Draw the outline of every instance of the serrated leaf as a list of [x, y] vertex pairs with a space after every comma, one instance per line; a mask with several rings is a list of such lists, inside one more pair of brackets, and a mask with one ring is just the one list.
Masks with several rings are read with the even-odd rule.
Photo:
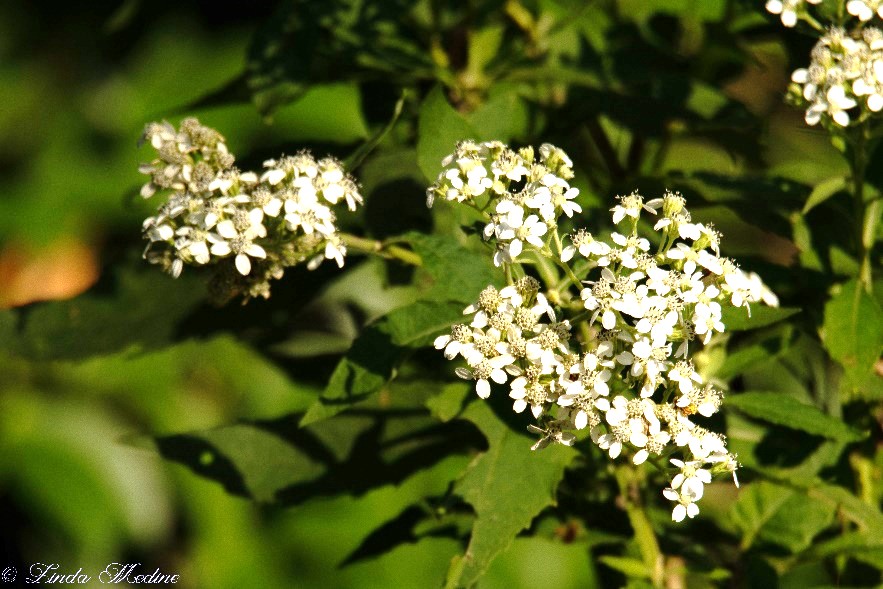
[[750, 316], [747, 309], [734, 307], [727, 305], [722, 305], [722, 319], [727, 331], [747, 331], [771, 325], [799, 313], [802, 309], [787, 307], [769, 307], [758, 304], [751, 305]]
[[803, 208], [802, 213], [806, 214], [815, 207], [831, 198], [840, 192], [847, 190], [848, 186], [847, 178], [843, 177], [834, 177], [825, 180], [817, 184], [811, 192]]
[[408, 241], [423, 261], [423, 269], [433, 278], [433, 285], [423, 298], [439, 300], [461, 301], [465, 303], [472, 303], [483, 289], [489, 285], [499, 285], [502, 278], [498, 270], [492, 266], [489, 255], [485, 253], [477, 253], [464, 247], [453, 238], [419, 234], [414, 233], [407, 236]]
[[443, 332], [454, 323], [463, 319], [463, 305], [458, 302], [447, 302], [419, 301], [393, 311], [385, 317], [385, 328], [391, 336], [392, 343], [399, 346], [416, 348], [430, 345], [436, 336]]
[[816, 407], [802, 403], [788, 395], [774, 392], [745, 392], [728, 396], [725, 402], [726, 406], [737, 409], [749, 416], [774, 424], [843, 442], [855, 441], [864, 437], [841, 420], [826, 414]]
[[860, 386], [872, 371], [883, 350], [883, 310], [877, 300], [854, 281], [850, 281], [839, 288], [825, 306], [822, 338], [826, 348], [833, 358], [843, 366], [848, 387], [855, 389]]
[[301, 422], [302, 427], [333, 416], [357, 404], [365, 401], [384, 387], [393, 376], [396, 368], [409, 354], [412, 348], [426, 346], [446, 328], [462, 319], [462, 307], [461, 303], [420, 301], [395, 310], [363, 330], [346, 355], [337, 365], [322, 395], [308, 410]]
[[441, 161], [454, 151], [458, 142], [467, 139], [478, 139], [477, 134], [473, 127], [448, 103], [441, 86], [437, 86], [426, 96], [420, 109], [419, 122], [419, 136], [417, 146], [418, 165], [430, 182], [434, 182], [442, 168]]
[[792, 493], [779, 507], [776, 511], [766, 522], [760, 532], [760, 538], [784, 547], [796, 554], [808, 548], [818, 534], [830, 526], [834, 520], [835, 510], [832, 506], [817, 502], [802, 493]]
[[517, 534], [530, 525], [534, 517], [547, 507], [555, 504], [556, 489], [563, 476], [565, 468], [577, 454], [571, 448], [555, 445], [539, 453], [530, 450], [531, 438], [514, 431], [496, 415], [486, 403], [472, 403], [462, 416], [476, 425], [488, 440], [489, 450], [474, 460], [469, 469], [457, 483], [455, 489], [476, 511], [476, 519], [464, 558], [465, 562], [458, 583], [468, 586], [475, 582], [486, 570], [495, 557], [508, 548]]
[[739, 497], [730, 510], [731, 521], [743, 533], [742, 548], [746, 549], [752, 546], [758, 538], [780, 545], [795, 553], [807, 548], [816, 536], [833, 522], [835, 508], [832, 504], [813, 500], [805, 494], [764, 480], [750, 485], [740, 491]]

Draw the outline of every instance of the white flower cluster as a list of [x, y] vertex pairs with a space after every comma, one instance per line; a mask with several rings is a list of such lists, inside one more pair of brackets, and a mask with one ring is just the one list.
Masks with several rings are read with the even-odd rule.
[[[699, 375], [689, 355], [690, 344], [698, 339], [707, 345], [716, 333], [723, 333], [722, 306], [747, 307], [751, 303], [779, 304], [757, 275], [745, 273], [719, 252], [720, 235], [710, 226], [692, 222], [683, 197], [671, 192], [647, 203], [637, 192], [621, 198], [612, 211], [615, 224], [626, 220], [631, 231], [611, 234], [610, 242], [597, 239], [585, 230], [576, 231], [558, 254], [562, 266], [575, 262], [569, 273], [582, 279], [578, 294], [557, 290], [544, 293], [538, 280], [526, 274], [501, 290], [489, 285], [464, 312], [471, 319], [434, 340], [447, 359], [462, 358], [467, 365], [456, 369], [457, 376], [474, 381], [478, 397], [489, 398], [494, 384], [506, 385], [516, 413], [529, 409], [539, 423], [529, 429], [542, 435], [534, 450], [554, 442], [570, 445], [576, 441], [576, 431], [588, 429], [590, 439], [613, 459], [627, 453], [636, 465], [649, 460], [662, 464], [669, 460], [677, 469], [663, 495], [676, 502], [672, 517], [678, 521], [698, 514], [697, 503], [713, 473], [735, 473], [737, 459], [727, 451], [724, 437], [693, 423], [692, 415], [710, 416], [718, 411], [724, 395]], [[647, 212], [657, 216], [658, 252], [650, 253], [650, 240], [637, 235], [638, 219]], [[511, 202], [505, 190], [499, 202]], [[555, 227], [554, 217], [543, 220]], [[497, 241], [508, 243], [505, 235]]]
[[491, 209], [490, 218], [484, 229], [484, 239], [495, 239], [497, 246], [493, 259], [496, 266], [516, 261], [527, 243], [541, 249], [551, 237], [550, 230], [562, 212], [569, 217], [583, 210], [574, 200], [580, 192], [567, 182], [573, 177], [571, 160], [563, 151], [548, 143], [539, 147], [539, 159], [535, 159], [534, 149], [530, 147], [515, 151], [498, 141], [479, 143], [464, 141], [457, 146], [457, 151], [443, 160], [444, 169], [435, 183], [427, 191], [427, 204], [430, 208], [436, 198], [463, 203], [481, 210]]
[[[794, 27], [800, 18], [807, 13], [808, 4], [819, 5], [823, 0], [768, 0], [765, 5], [767, 11], [773, 14], [780, 16], [782, 24], [787, 27]], [[863, 0], [856, 0], [860, 2]]]
[[814, 125], [824, 120], [829, 120], [842, 127], [848, 126], [857, 114], [861, 117], [862, 112], [876, 113], [883, 109], [883, 30], [867, 27], [851, 35], [841, 28], [832, 28], [818, 41], [811, 54], [810, 67], [797, 69], [791, 76], [793, 84], [790, 95], [795, 102], [806, 109], [805, 118], [807, 124]]
[[849, 0], [846, 4], [846, 8], [848, 13], [856, 17], [862, 22], [866, 22], [870, 20], [875, 16], [883, 18], [883, 0]]
[[152, 263], [159, 264], [175, 277], [180, 275], [185, 264], [215, 268], [212, 285], [216, 298], [226, 300], [240, 294], [247, 298], [269, 296], [269, 280], [281, 278], [285, 268], [306, 261], [309, 268], [314, 269], [325, 259], [332, 259], [342, 267], [346, 250], [338, 233], [332, 206], [344, 201], [351, 211], [363, 201], [357, 186], [338, 161], [332, 158], [317, 160], [307, 153], [265, 161], [262, 173], [238, 171], [220, 133], [190, 118], [183, 120], [178, 131], [168, 123], [151, 123], [145, 128], [144, 139], [158, 152], [155, 160], [140, 167], [141, 172], [150, 176], [150, 181], [142, 187], [141, 193], [146, 199], [159, 191], [170, 192], [167, 201], [143, 223], [144, 237], [150, 241], [144, 255]]

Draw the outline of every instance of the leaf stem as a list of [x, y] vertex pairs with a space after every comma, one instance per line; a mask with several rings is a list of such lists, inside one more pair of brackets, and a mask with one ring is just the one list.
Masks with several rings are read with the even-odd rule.
[[859, 281], [870, 294], [873, 283], [871, 264], [871, 255], [876, 235], [876, 231], [880, 210], [879, 201], [875, 200], [865, 203], [865, 181], [869, 152], [868, 148], [869, 130], [867, 124], [859, 127], [857, 136], [853, 146], [853, 154], [850, 163], [852, 171], [852, 178], [856, 225], [856, 232], [858, 259], [860, 264], [859, 275]]
[[392, 243], [374, 240], [349, 234], [341, 233], [340, 238], [347, 248], [351, 250], [370, 255], [375, 255], [387, 259], [394, 259], [406, 264], [416, 266], [422, 266], [422, 260], [418, 254], [412, 251]]
[[638, 490], [641, 486], [639, 478], [643, 473], [629, 463], [615, 466], [615, 475], [620, 491], [621, 497], [630, 523], [634, 531], [636, 542], [654, 587], [663, 587], [664, 571], [664, 559], [658, 541], [642, 504]]

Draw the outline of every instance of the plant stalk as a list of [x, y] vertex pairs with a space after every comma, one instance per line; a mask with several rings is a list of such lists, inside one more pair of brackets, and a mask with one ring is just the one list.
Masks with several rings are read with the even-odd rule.
[[645, 511], [638, 492], [640, 487], [638, 479], [640, 475], [638, 470], [630, 464], [615, 466], [615, 474], [628, 519], [634, 531], [636, 541], [643, 560], [646, 566], [654, 587], [660, 588], [664, 587], [664, 559], [655, 533]]
[[416, 266], [422, 266], [422, 260], [419, 255], [412, 251], [397, 245], [348, 234], [342, 233], [340, 235], [342, 241], [348, 249], [362, 253], [379, 256], [388, 259], [394, 259], [406, 264]]

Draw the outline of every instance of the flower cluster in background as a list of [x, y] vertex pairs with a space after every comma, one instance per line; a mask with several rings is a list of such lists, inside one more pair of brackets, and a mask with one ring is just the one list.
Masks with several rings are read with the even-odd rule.
[[840, 28], [832, 28], [818, 41], [811, 54], [810, 67], [797, 69], [792, 75], [793, 88], [791, 94], [795, 102], [806, 108], [805, 119], [808, 125], [816, 125], [823, 119], [828, 119], [842, 127], [848, 126], [856, 113], [869, 112], [877, 113], [883, 108], [883, 30], [870, 27], [860, 30], [860, 37], [854, 38]]
[[782, 24], [787, 27], [794, 27], [800, 18], [808, 16], [808, 4], [816, 5], [820, 4], [823, 0], [768, 0], [765, 5], [767, 11], [773, 14], [780, 16]]
[[337, 160], [330, 158], [318, 160], [307, 152], [266, 161], [260, 173], [238, 171], [221, 134], [189, 117], [176, 129], [167, 122], [147, 124], [143, 138], [156, 150], [156, 158], [139, 169], [150, 178], [140, 192], [146, 199], [161, 191], [169, 196], [154, 215], [144, 221], [143, 228], [148, 245], [144, 256], [177, 278], [186, 266], [210, 266], [214, 270], [210, 287], [214, 298], [222, 302], [239, 295], [249, 298], [270, 296], [270, 280], [281, 278], [285, 268], [304, 262], [312, 269], [328, 258], [343, 266], [346, 249], [337, 230], [333, 206], [343, 202], [352, 211], [363, 201], [357, 186]]
[[[465, 312], [469, 319], [434, 341], [448, 359], [460, 358], [466, 363], [455, 371], [460, 377], [474, 381], [478, 397], [489, 398], [495, 383], [506, 386], [516, 412], [530, 411], [539, 422], [530, 429], [541, 436], [534, 449], [555, 442], [572, 445], [581, 430], [613, 460], [625, 454], [636, 464], [651, 460], [664, 469], [668, 463], [676, 467], [663, 495], [676, 503], [672, 516], [677, 522], [698, 513], [697, 503], [713, 473], [735, 473], [737, 459], [727, 451], [724, 437], [695, 424], [693, 416], [709, 417], [718, 411], [724, 394], [697, 373], [690, 352], [726, 330], [722, 317], [723, 307], [748, 307], [751, 303], [779, 304], [757, 275], [742, 271], [733, 260], [719, 255], [720, 234], [710, 226], [693, 222], [683, 197], [673, 192], [647, 202], [637, 192], [620, 198], [612, 211], [614, 224], [625, 228], [603, 240], [580, 228], [565, 241], [557, 232], [557, 218], [581, 210], [572, 200], [570, 160], [561, 150], [544, 144], [539, 162], [533, 161], [531, 148], [514, 152], [498, 142], [479, 144], [466, 142], [444, 162], [447, 168], [429, 190], [430, 204], [435, 195], [483, 211], [489, 222], [483, 236], [494, 244], [494, 262], [505, 267], [510, 284], [501, 290], [489, 285]], [[544, 257], [562, 270], [564, 283], [544, 284], [524, 272], [523, 263], [530, 263]], [[639, 220], [652, 214], [652, 241], [638, 233]]]
[[876, 17], [883, 18], [883, 3], [879, 0], [849, 0], [844, 6], [847, 13], [859, 21], [852, 20], [851, 28], [845, 28], [843, 18], [826, 28], [810, 14], [808, 4], [821, 4], [821, 0], [770, 0], [766, 5], [767, 11], [781, 16], [782, 24], [791, 28], [802, 19], [821, 36], [811, 52], [809, 66], [793, 71], [788, 97], [791, 102], [805, 110], [805, 121], [810, 125], [822, 124], [827, 126], [846, 127], [860, 122], [870, 115], [883, 110], [883, 31], [877, 27], [864, 25]]

